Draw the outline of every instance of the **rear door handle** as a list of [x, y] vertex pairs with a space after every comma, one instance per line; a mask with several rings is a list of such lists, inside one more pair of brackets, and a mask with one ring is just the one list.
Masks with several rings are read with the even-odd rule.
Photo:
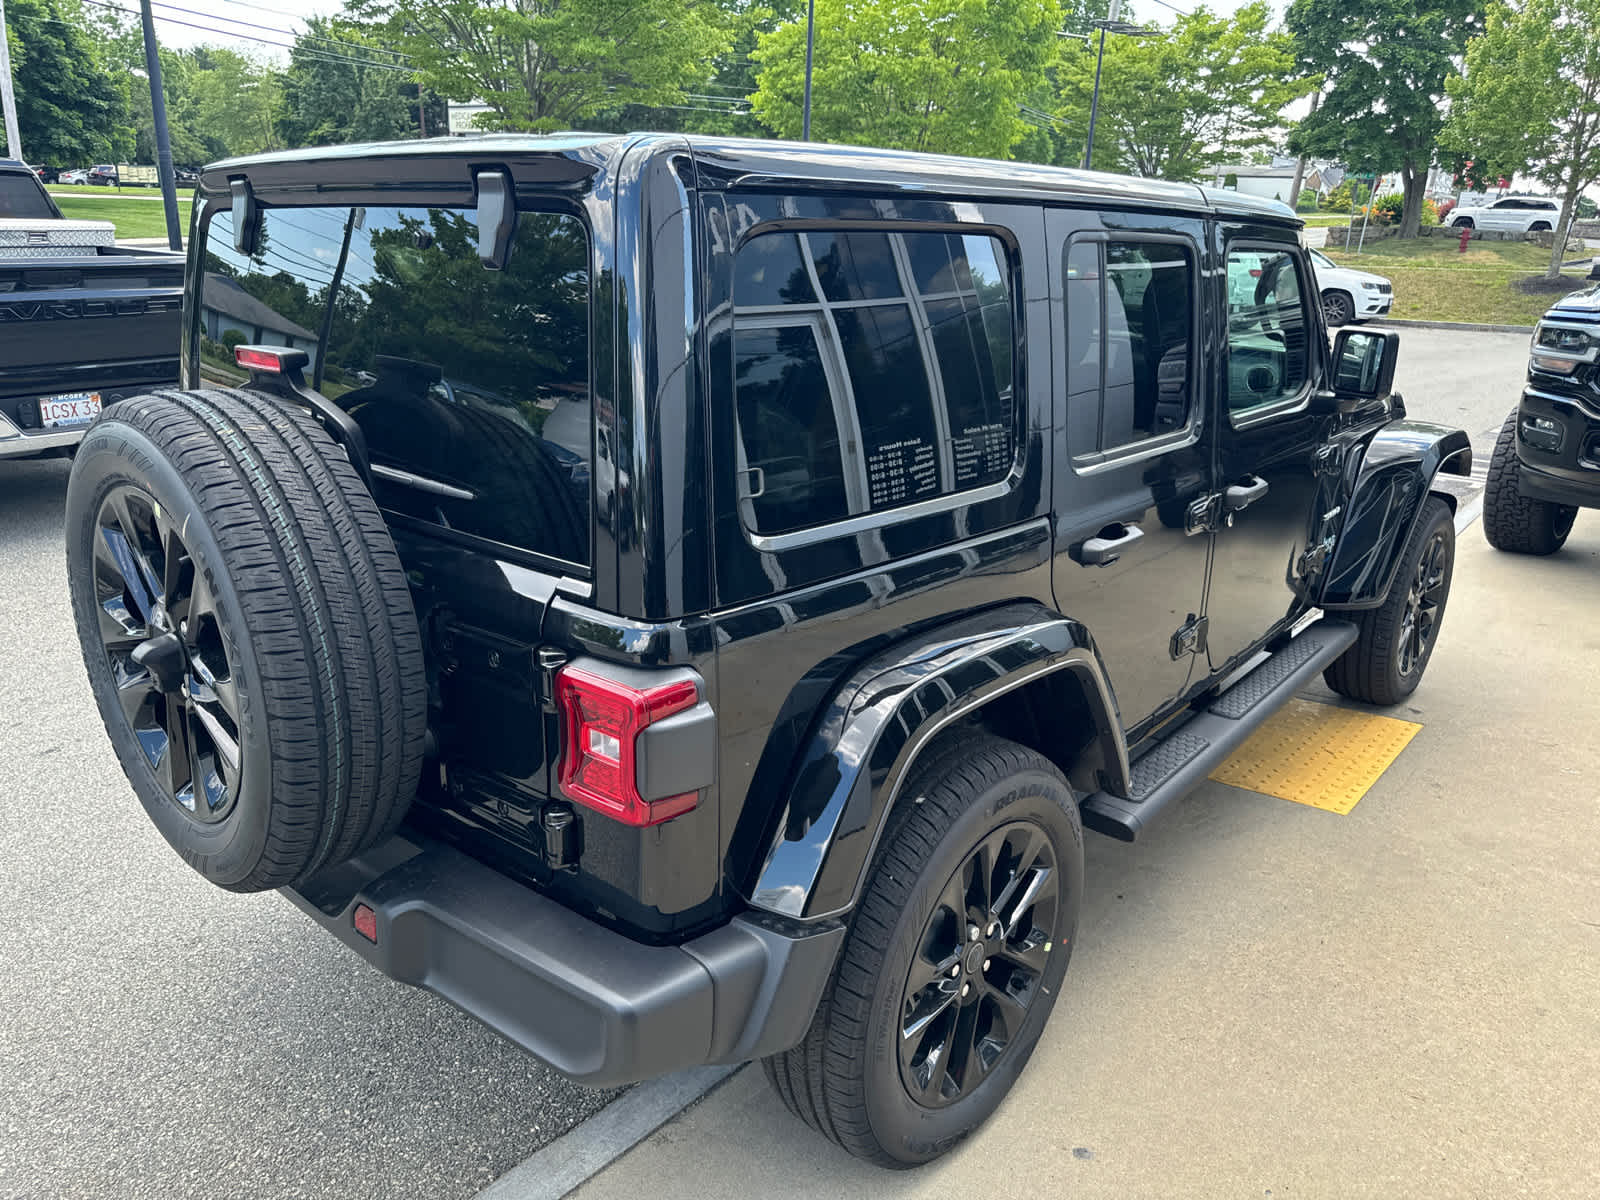
[[1077, 560], [1084, 565], [1108, 566], [1117, 561], [1123, 552], [1139, 541], [1143, 536], [1142, 528], [1127, 521], [1106, 526], [1095, 536], [1085, 540], [1078, 549]]
[[1225, 491], [1225, 506], [1228, 512], [1237, 512], [1247, 507], [1267, 493], [1270, 484], [1264, 479], [1253, 475], [1247, 477], [1247, 481], [1227, 487]]

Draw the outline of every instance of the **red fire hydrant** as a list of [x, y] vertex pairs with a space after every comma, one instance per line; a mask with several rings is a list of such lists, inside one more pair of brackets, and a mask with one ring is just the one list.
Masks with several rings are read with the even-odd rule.
[[1462, 226], [1458, 252], [1463, 253], [1467, 251], [1472, 231], [1471, 226]]

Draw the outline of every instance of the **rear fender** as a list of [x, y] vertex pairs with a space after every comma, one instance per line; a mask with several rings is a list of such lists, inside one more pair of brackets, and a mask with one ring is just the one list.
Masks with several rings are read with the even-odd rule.
[[1126, 791], [1128, 764], [1117, 709], [1086, 627], [1034, 603], [1021, 603], [982, 613], [919, 635], [869, 660], [836, 690], [815, 723], [757, 880], [749, 893], [753, 906], [786, 916], [809, 919], [842, 913], [854, 904], [898, 794], [918, 756], [937, 733], [1004, 696], [1047, 682], [1073, 682], [1094, 725], [1085, 756], [1094, 760], [1101, 785]]
[[1471, 468], [1471, 446], [1463, 431], [1429, 423], [1403, 420], [1384, 425], [1347, 469], [1346, 514], [1315, 603], [1326, 610], [1366, 609], [1380, 605], [1388, 594], [1405, 545], [1418, 520], [1437, 473], [1468, 475]]

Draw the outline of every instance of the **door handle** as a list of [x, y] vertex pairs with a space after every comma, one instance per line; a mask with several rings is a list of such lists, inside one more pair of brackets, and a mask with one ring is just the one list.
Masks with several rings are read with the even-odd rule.
[[1268, 482], [1258, 476], [1251, 475], [1247, 477], [1248, 482], [1231, 485], [1225, 489], [1225, 505], [1228, 512], [1237, 512], [1247, 507], [1267, 493], [1269, 486]]
[[1081, 565], [1108, 566], [1117, 561], [1123, 552], [1139, 541], [1143, 536], [1142, 528], [1127, 521], [1106, 526], [1095, 536], [1084, 540], [1076, 556]]

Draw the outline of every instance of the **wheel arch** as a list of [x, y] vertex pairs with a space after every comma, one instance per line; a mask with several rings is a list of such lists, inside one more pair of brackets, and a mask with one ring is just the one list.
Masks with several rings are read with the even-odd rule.
[[1346, 515], [1314, 603], [1327, 610], [1363, 609], [1379, 606], [1387, 595], [1407, 541], [1430, 495], [1438, 495], [1455, 512], [1455, 496], [1432, 486], [1438, 473], [1469, 475], [1473, 453], [1465, 432], [1430, 423], [1401, 420], [1383, 426], [1347, 468], [1344, 504]]
[[[1037, 604], [1025, 603], [988, 611], [916, 636], [875, 657], [851, 675], [822, 708], [780, 806], [776, 825], [748, 894], [752, 906], [793, 918], [811, 919], [839, 914], [855, 904], [881, 837], [913, 771], [947, 731], [968, 723], [1028, 745], [1054, 761], [1081, 791], [1127, 784], [1128, 762], [1117, 707], [1087, 627]], [[1062, 738], [1062, 729], [1076, 729], [1080, 736]]]

